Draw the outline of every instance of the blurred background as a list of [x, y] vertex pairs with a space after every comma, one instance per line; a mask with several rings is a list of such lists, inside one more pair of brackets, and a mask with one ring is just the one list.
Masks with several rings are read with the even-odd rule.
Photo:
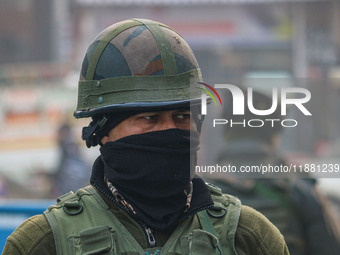
[[[13, 211], [28, 201], [38, 209], [50, 203], [50, 199], [70, 189], [74, 190], [88, 181], [92, 162], [99, 153], [98, 149], [87, 149], [80, 137], [82, 127], [88, 124], [87, 120], [74, 120], [72, 115], [76, 105], [79, 70], [87, 47], [97, 34], [111, 24], [129, 18], [147, 18], [162, 22], [172, 27], [182, 35], [192, 47], [200, 65], [205, 81], [210, 84], [223, 83], [236, 83], [246, 77], [274, 77], [282, 74], [286, 77], [297, 78], [302, 82], [297, 86], [306, 88], [313, 93], [309, 108], [313, 115], [313, 119], [301, 119], [302, 124], [285, 134], [280, 150], [293, 162], [338, 162], [340, 155], [340, 61], [340, 1], [310, 0], [125, 0], [1, 0], [0, 6], [0, 193], [3, 215], [0, 219], [0, 227], [6, 228], [10, 224], [14, 227], [31, 212], [16, 218], [11, 216]], [[319, 181], [322, 190], [336, 202], [340, 182], [336, 179], [324, 179]], [[211, 148], [218, 150], [223, 145], [219, 136], [208, 138]], [[215, 151], [211, 149], [211, 155], [205, 155], [207, 162], [212, 161]], [[203, 140], [207, 135], [203, 132]]]

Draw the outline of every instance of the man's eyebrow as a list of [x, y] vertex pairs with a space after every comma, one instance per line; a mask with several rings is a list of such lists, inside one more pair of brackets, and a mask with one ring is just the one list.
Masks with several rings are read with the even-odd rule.
[[143, 112], [135, 115], [151, 114], [154, 114], [158, 112], [154, 111], [149, 111], [151, 112], [147, 111], [149, 112]]
[[177, 109], [179, 110], [175, 110], [175, 112], [191, 112], [191, 110], [189, 109]]

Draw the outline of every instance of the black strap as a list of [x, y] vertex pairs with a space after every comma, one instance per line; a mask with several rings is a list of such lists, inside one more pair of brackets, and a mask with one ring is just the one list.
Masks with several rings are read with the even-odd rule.
[[88, 127], [83, 127], [82, 132], [82, 139], [86, 141], [86, 144], [89, 149], [92, 146], [96, 146], [98, 143], [95, 137], [94, 133], [100, 129], [106, 123], [107, 119], [108, 118], [104, 116], [103, 118], [96, 121], [92, 121], [89, 125]]

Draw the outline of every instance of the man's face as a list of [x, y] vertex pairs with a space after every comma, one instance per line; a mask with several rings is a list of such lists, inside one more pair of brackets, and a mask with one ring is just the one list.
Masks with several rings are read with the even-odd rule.
[[131, 116], [120, 123], [108, 133], [108, 136], [104, 136], [101, 141], [103, 145], [104, 144], [110, 141], [114, 141], [127, 136], [149, 132], [176, 128], [180, 129], [191, 130], [197, 130], [196, 125], [193, 120], [190, 110], [171, 110], [173, 111], [168, 111], [146, 112]]

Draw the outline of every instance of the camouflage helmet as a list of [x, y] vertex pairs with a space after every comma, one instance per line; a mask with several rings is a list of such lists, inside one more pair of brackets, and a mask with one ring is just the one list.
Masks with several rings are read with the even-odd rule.
[[202, 82], [201, 73], [195, 57], [190, 47], [180, 35], [166, 25], [154, 21], [143, 19], [130, 19], [112, 25], [100, 33], [89, 47], [83, 61], [79, 83], [78, 94], [78, 104], [73, 116], [77, 118], [92, 117], [96, 115], [111, 112], [129, 111], [145, 109], [159, 110], [176, 108], [200, 103], [201, 90], [199, 88], [199, 82]]

